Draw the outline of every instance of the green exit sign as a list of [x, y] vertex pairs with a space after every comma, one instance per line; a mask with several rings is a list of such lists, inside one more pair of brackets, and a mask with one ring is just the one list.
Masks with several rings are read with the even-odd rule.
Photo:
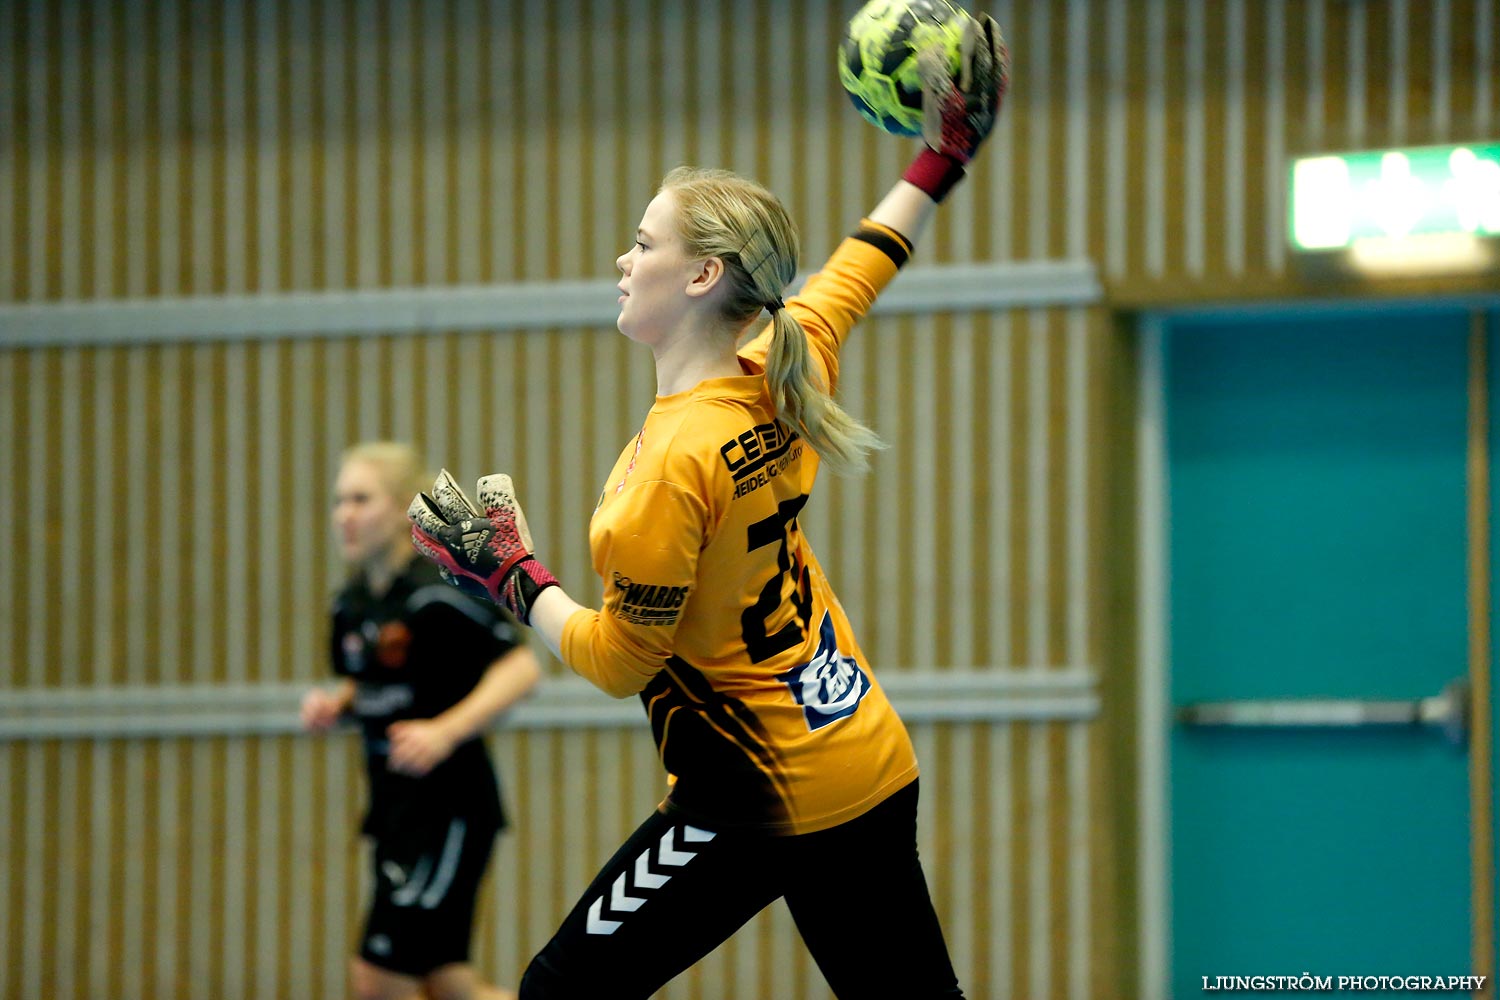
[[1500, 236], [1500, 143], [1456, 146], [1407, 148], [1326, 155], [1295, 159], [1291, 167], [1290, 228], [1293, 247], [1303, 250], [1335, 250], [1350, 247], [1362, 240], [1399, 240], [1413, 236], [1451, 235]]

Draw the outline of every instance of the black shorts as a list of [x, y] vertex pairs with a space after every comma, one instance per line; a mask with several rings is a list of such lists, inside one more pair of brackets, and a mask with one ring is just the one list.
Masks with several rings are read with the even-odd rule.
[[376, 839], [373, 855], [373, 898], [359, 950], [360, 957], [383, 969], [419, 978], [444, 965], [469, 961], [474, 910], [478, 889], [493, 849], [498, 826], [490, 821], [455, 817], [435, 823], [427, 823]]
[[917, 785], [915, 781], [860, 817], [823, 832], [781, 837], [704, 826], [659, 812], [647, 820], [604, 867], [550, 942], [531, 962], [520, 985], [521, 1000], [628, 1000], [646, 997], [711, 951], [768, 904], [783, 896], [805, 943], [839, 1000], [888, 1000], [893, 997], [927, 1000], [962, 997], [922, 872], [916, 844]]

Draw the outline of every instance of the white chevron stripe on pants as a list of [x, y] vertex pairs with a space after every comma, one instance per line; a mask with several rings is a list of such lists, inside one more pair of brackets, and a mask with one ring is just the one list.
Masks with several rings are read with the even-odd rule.
[[[661, 889], [673, 876], [656, 874], [649, 869], [654, 849], [656, 864], [682, 868], [697, 856], [697, 852], [675, 848], [673, 842], [677, 827], [667, 829], [654, 848], [649, 848], [637, 856], [632, 873], [622, 872], [613, 883], [609, 896], [609, 908], [617, 913], [632, 913], [640, 909], [650, 897], [630, 895], [627, 890], [633, 888], [637, 893]], [[607, 919], [603, 915], [605, 896], [600, 894], [589, 907], [586, 927], [589, 934], [610, 935], [622, 925], [622, 920]], [[705, 843], [714, 839], [716, 833], [687, 825], [681, 828], [683, 841], [687, 843]], [[628, 886], [627, 874], [633, 874], [635, 886]]]

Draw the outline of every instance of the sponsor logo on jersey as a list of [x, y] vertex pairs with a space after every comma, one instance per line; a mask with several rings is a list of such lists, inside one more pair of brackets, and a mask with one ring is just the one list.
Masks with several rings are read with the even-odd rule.
[[378, 718], [392, 715], [412, 705], [415, 701], [414, 692], [410, 685], [402, 684], [362, 684], [357, 687], [352, 706], [355, 715], [362, 718]]
[[391, 621], [380, 626], [375, 645], [375, 657], [382, 667], [392, 670], [397, 670], [405, 667], [413, 637], [411, 630], [403, 621]]
[[739, 499], [767, 485], [785, 471], [787, 467], [798, 459], [802, 453], [802, 443], [797, 443], [791, 448], [739, 480], [735, 483], [734, 499]]
[[619, 619], [636, 624], [649, 625], [672, 625], [679, 619], [690, 589], [685, 586], [674, 586], [639, 583], [616, 572], [613, 577], [613, 592], [605, 597], [605, 608]]
[[819, 646], [812, 660], [779, 674], [778, 678], [788, 685], [797, 703], [803, 707], [804, 717], [810, 731], [815, 731], [840, 719], [853, 715], [870, 688], [869, 679], [854, 658], [844, 654], [838, 649], [831, 616], [825, 611], [819, 630]]
[[737, 485], [742, 485], [748, 480], [755, 480], [758, 485], [735, 491], [737, 497], [753, 490], [781, 472], [801, 454], [798, 435], [777, 421], [754, 426], [724, 443], [718, 451]]

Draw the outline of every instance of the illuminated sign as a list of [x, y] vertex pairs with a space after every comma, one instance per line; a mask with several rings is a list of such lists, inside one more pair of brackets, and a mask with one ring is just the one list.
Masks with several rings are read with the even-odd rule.
[[1409, 238], [1442, 235], [1477, 237], [1500, 236], [1500, 143], [1481, 145], [1409, 148], [1316, 156], [1294, 160], [1291, 168], [1290, 229], [1292, 245], [1299, 250], [1318, 251], [1352, 248], [1362, 241], [1403, 241]]

